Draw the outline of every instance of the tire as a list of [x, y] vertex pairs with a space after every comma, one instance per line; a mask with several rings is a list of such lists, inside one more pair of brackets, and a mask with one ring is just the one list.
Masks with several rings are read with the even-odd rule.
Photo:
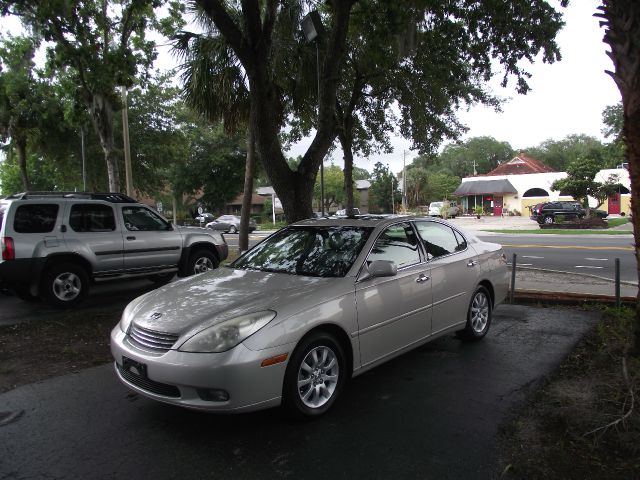
[[234, 234], [238, 231], [234, 224], [229, 227], [229, 232], [230, 234]]
[[476, 341], [482, 339], [487, 333], [491, 324], [492, 312], [491, 298], [489, 293], [485, 287], [479, 286], [474, 292], [471, 299], [467, 314], [467, 322], [464, 329], [458, 332], [458, 336], [466, 340]]
[[345, 356], [342, 346], [331, 334], [324, 332], [317, 332], [303, 339], [294, 351], [287, 367], [283, 388], [283, 407], [289, 415], [296, 418], [317, 417], [327, 412], [332, 406], [340, 394], [346, 381], [347, 375]]
[[189, 276], [212, 270], [218, 267], [219, 262], [216, 256], [208, 250], [200, 249], [195, 251], [190, 255], [186, 270], [186, 275]]
[[551, 216], [545, 216], [544, 219], [544, 223], [548, 225], [554, 223], [554, 218]]
[[154, 284], [159, 287], [164, 285], [168, 283], [172, 280], [176, 273], [172, 272], [171, 273], [157, 274], [151, 275], [147, 277]]
[[77, 264], [71, 263], [58, 263], [50, 266], [46, 269], [42, 277], [40, 292], [42, 299], [55, 308], [73, 308], [80, 304], [86, 298], [90, 288], [88, 275], [84, 268]]

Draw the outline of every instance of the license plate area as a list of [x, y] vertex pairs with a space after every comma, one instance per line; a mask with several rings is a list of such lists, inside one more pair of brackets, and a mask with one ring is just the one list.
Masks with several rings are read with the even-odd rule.
[[123, 370], [143, 378], [147, 378], [147, 366], [144, 364], [131, 359], [123, 355], [122, 360]]

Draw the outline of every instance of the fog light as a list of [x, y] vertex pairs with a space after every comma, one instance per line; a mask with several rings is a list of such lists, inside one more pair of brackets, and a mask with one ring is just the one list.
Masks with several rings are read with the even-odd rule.
[[228, 392], [220, 389], [197, 389], [197, 393], [202, 400], [216, 402], [224, 402], [228, 401], [230, 397]]

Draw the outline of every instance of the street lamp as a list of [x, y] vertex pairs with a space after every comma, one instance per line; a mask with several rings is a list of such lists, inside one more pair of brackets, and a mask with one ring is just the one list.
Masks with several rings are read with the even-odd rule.
[[[316, 62], [317, 84], [317, 98], [318, 104], [317, 108], [318, 124], [319, 129], [320, 105], [320, 77], [319, 54], [319, 43], [320, 37], [324, 32], [324, 30], [320, 15], [316, 10], [313, 10], [304, 17], [301, 22], [302, 30], [306, 40], [309, 43], [314, 42], [316, 49]], [[324, 170], [323, 166], [324, 162], [324, 157], [323, 157], [320, 168], [321, 198], [321, 214], [324, 218]]]

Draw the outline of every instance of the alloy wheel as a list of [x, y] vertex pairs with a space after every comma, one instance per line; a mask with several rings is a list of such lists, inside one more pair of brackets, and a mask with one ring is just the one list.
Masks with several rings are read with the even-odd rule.
[[489, 317], [489, 300], [483, 291], [478, 291], [474, 297], [471, 306], [470, 319], [473, 330], [477, 333], [482, 333], [487, 325]]
[[297, 375], [297, 384], [299, 397], [303, 404], [310, 408], [319, 408], [326, 404], [332, 397], [337, 387], [339, 379], [339, 363], [335, 352], [327, 346], [321, 345], [310, 350], [301, 363]]

